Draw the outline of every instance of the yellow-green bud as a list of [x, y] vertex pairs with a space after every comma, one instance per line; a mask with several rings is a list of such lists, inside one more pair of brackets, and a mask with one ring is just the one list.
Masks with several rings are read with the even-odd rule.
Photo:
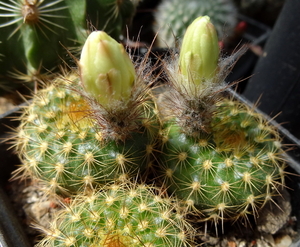
[[114, 100], [127, 100], [130, 98], [131, 92], [136, 75], [134, 66], [129, 56], [126, 52], [123, 46], [116, 41], [103, 31], [94, 31], [88, 37], [83, 47], [79, 64], [80, 70], [81, 80], [86, 91], [95, 97], [95, 98], [102, 106], [107, 106]]
[[218, 62], [220, 50], [218, 42], [217, 34], [214, 26], [211, 22], [209, 16], [200, 16], [191, 23], [188, 28], [184, 36], [181, 48], [179, 60], [179, 66], [180, 72], [188, 82], [196, 85], [200, 85], [202, 81], [206, 80], [210, 80], [214, 77], [217, 72]]

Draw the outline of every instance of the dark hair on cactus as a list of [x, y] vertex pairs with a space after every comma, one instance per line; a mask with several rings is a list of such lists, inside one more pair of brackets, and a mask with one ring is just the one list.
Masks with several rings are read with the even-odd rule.
[[15, 173], [15, 177], [32, 177], [43, 181], [51, 192], [57, 192], [65, 194], [76, 193], [88, 190], [99, 184], [103, 185], [111, 181], [123, 181], [131, 177], [140, 176], [147, 177], [148, 166], [153, 162], [159, 125], [155, 110], [155, 105], [150, 98], [150, 89], [147, 85], [142, 83], [142, 78], [135, 72], [135, 68], [123, 46], [102, 31], [97, 31], [90, 34], [84, 46], [79, 63], [80, 71], [71, 73], [55, 80], [52, 84], [34, 95], [32, 102], [26, 107], [22, 116], [16, 140], [16, 146], [23, 164]]
[[158, 104], [162, 120], [163, 127], [161, 131], [162, 152], [160, 164], [157, 168], [158, 176], [168, 191], [182, 199], [184, 207], [191, 213], [199, 216], [201, 221], [211, 221], [215, 222], [234, 221], [241, 218], [247, 219], [247, 215], [252, 214], [257, 217], [260, 209], [275, 196], [280, 194], [279, 187], [284, 186], [285, 162], [283, 157], [284, 151], [281, 146], [279, 134], [261, 115], [242, 103], [229, 97], [223, 93], [227, 87], [223, 80], [232, 63], [227, 66], [220, 65], [219, 55], [218, 38], [208, 16], [203, 16], [196, 19], [189, 27], [184, 37], [178, 61], [171, 67], [165, 67], [168, 71], [170, 84], [158, 99]]

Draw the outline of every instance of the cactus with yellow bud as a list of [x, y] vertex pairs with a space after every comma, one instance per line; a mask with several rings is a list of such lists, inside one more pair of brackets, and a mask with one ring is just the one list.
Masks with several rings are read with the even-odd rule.
[[223, 70], [226, 61], [219, 59], [219, 51], [217, 35], [209, 17], [205, 16], [196, 19], [189, 27], [186, 32], [183, 40], [179, 58], [174, 64], [166, 68], [169, 75], [170, 85], [159, 98], [159, 107], [164, 127], [161, 131], [162, 152], [158, 176], [169, 192], [181, 199], [187, 211], [197, 214], [204, 221], [223, 222], [227, 220], [235, 221], [240, 218], [245, 218], [250, 214], [257, 216], [259, 210], [278, 193], [278, 188], [284, 184], [284, 170], [285, 164], [282, 157], [283, 151], [278, 133], [261, 115], [242, 103], [224, 94], [227, 87], [223, 80], [228, 72]]
[[[72, 203], [60, 212], [52, 223], [51, 228], [42, 230], [47, 235], [38, 246], [144, 246], [150, 247], [193, 246], [194, 231], [185, 218], [187, 214], [195, 214], [202, 221], [222, 222], [229, 220], [234, 221], [252, 214], [256, 216], [261, 208], [279, 193], [279, 187], [284, 185], [285, 165], [282, 155], [283, 151], [277, 131], [259, 114], [244, 104], [226, 96], [227, 85], [224, 81], [233, 63], [232, 56], [226, 60], [220, 58], [217, 33], [208, 16], [198, 17], [189, 27], [183, 40], [179, 58], [164, 64], [169, 83], [162, 94], [153, 100], [148, 75], [149, 71], [145, 62], [133, 64], [123, 46], [103, 31], [91, 32], [84, 45], [78, 65], [78, 69], [56, 78], [49, 86], [35, 94], [30, 104], [25, 107], [17, 134], [15, 146], [23, 163], [14, 173], [15, 178], [32, 178], [41, 181], [50, 194], [55, 193], [72, 196]], [[150, 176], [163, 187], [154, 188], [144, 183]], [[173, 197], [165, 197], [167, 190]], [[131, 184], [130, 179], [138, 184]]]
[[144, 172], [151, 165], [159, 126], [155, 113], [154, 105], [150, 97], [150, 89], [144, 82], [140, 73], [136, 70], [123, 46], [102, 31], [95, 31], [90, 34], [83, 48], [79, 65], [79, 71], [74, 71], [70, 74], [54, 80], [51, 85], [36, 94], [29, 106], [25, 107], [18, 133], [16, 144], [17, 149], [23, 164], [15, 173], [15, 177], [29, 177], [42, 180], [50, 192], [58, 192], [64, 194], [74, 194], [92, 189], [97, 185], [103, 185], [112, 181], [123, 181]]

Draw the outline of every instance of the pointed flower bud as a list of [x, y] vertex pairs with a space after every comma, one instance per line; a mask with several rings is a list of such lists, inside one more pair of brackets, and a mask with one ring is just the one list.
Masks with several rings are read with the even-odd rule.
[[81, 77], [82, 82], [86, 91], [95, 97], [95, 98], [102, 106], [107, 106], [114, 100], [127, 100], [130, 98], [131, 92], [136, 75], [134, 66], [130, 58], [126, 52], [123, 46], [116, 41], [104, 32], [102, 31], [94, 31], [88, 37], [83, 47], [79, 64]]
[[200, 16], [191, 23], [186, 32], [184, 36], [181, 48], [179, 60], [179, 66], [180, 72], [188, 83], [193, 83], [196, 85], [200, 85], [203, 81], [210, 80], [214, 77], [217, 72], [218, 61], [220, 50], [218, 43], [218, 39], [216, 31], [214, 26], [211, 22], [209, 16]]

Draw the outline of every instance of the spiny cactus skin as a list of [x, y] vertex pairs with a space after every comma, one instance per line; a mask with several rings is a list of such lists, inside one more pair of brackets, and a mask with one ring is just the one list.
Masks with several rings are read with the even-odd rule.
[[129, 25], [133, 16], [135, 12], [136, 3], [130, 0], [97, 0], [93, 1], [87, 1], [87, 16], [91, 21], [97, 30], [103, 30], [116, 40], [120, 40], [120, 35], [124, 35], [123, 31], [125, 30], [126, 25]]
[[[156, 122], [150, 105], [146, 102], [139, 107], [145, 112], [139, 116], [141, 122], [139, 128], [133, 130], [129, 138], [123, 142], [115, 140], [105, 140], [103, 132], [99, 126], [97, 120], [93, 118], [92, 110], [82, 96], [68, 85], [57, 82], [45, 89], [40, 91], [35, 95], [31, 104], [25, 109], [19, 129], [17, 149], [24, 163], [16, 172], [17, 176], [41, 179], [46, 185], [50, 192], [57, 192], [65, 194], [74, 193], [93, 187], [97, 184], [103, 184], [116, 180], [123, 180], [136, 175], [140, 172], [145, 171], [151, 160], [154, 145], [155, 131], [156, 126], [151, 125]], [[64, 79], [65, 82], [78, 82], [78, 76], [72, 75]]]
[[[48, 69], [51, 69], [57, 65], [60, 60], [59, 56], [64, 57], [63, 54], [67, 52], [63, 46], [67, 47], [74, 46], [74, 44], [78, 39], [76, 32], [76, 27], [72, 20], [71, 12], [70, 12], [66, 1], [58, 0], [54, 1], [24, 0], [17, 2], [8, 0], [0, 2], [2, 12], [1, 17], [6, 17], [7, 13], [9, 13], [11, 18], [10, 21], [4, 22], [1, 19], [1, 29], [9, 29], [9, 35], [5, 37], [2, 37], [2, 42], [10, 43], [10, 37], [22, 35], [19, 39], [19, 45], [24, 45], [26, 61], [23, 61], [26, 65], [29, 72], [33, 74], [40, 70], [42, 66]], [[8, 56], [8, 59], [15, 59]], [[80, 17], [84, 18], [83, 13]]]
[[66, 77], [59, 78], [49, 87], [37, 93], [21, 117], [21, 123], [16, 141], [17, 150], [24, 164], [16, 171], [16, 177], [30, 177], [43, 180], [51, 193], [57, 191], [64, 194], [75, 193], [93, 188], [95, 184], [103, 184], [116, 180], [125, 180], [146, 170], [151, 164], [155, 149], [157, 133], [159, 128], [153, 102], [151, 100], [148, 87], [140, 76], [135, 74], [135, 69], [124, 47], [103, 32], [99, 31], [90, 34], [83, 48], [79, 65], [81, 74], [74, 73]]
[[[183, 200], [185, 207], [195, 213], [202, 216], [203, 221], [211, 220], [215, 222], [245, 218], [250, 214], [257, 216], [258, 210], [269, 201], [272, 201], [272, 196], [279, 193], [277, 188], [284, 183], [284, 161], [282, 157], [283, 151], [281, 147], [279, 135], [262, 116], [242, 103], [229, 98], [221, 93], [227, 88], [223, 83], [223, 77], [226, 72], [222, 71], [221, 65], [224, 61], [217, 63], [214, 56], [218, 56], [217, 47], [211, 49], [211, 57], [202, 46], [217, 42], [217, 35], [208, 35], [214, 31], [208, 16], [203, 16], [196, 19], [187, 30], [183, 42], [179, 61], [175, 63], [174, 67], [167, 68], [169, 75], [170, 85], [159, 101], [159, 108], [162, 116], [163, 128], [161, 132], [162, 148], [159, 177], [166, 188], [173, 194]], [[195, 46], [190, 45], [192, 41], [196, 42]], [[185, 68], [188, 73], [183, 73]], [[211, 68], [215, 65], [215, 70]]]
[[50, 229], [44, 232], [48, 235], [36, 246], [41, 247], [47, 246], [64, 247], [71, 247], [87, 246], [91, 247], [112, 246], [149, 247], [184, 247], [191, 246], [189, 243], [193, 238], [194, 231], [181, 214], [174, 212], [174, 204], [168, 199], [162, 197], [157, 189], [151, 188], [147, 185], [135, 185], [124, 184], [107, 186], [96, 193], [85, 196], [79, 196], [72, 201], [70, 205], [60, 212], [52, 224]]
[[197, 17], [203, 15], [209, 15], [217, 30], [219, 37], [223, 39], [231, 35], [234, 28], [237, 23], [237, 12], [234, 3], [230, 0], [216, 0], [212, 1], [202, 0], [191, 0], [187, 1], [175, 0], [165, 0], [159, 5], [155, 14], [156, 30], [154, 31], [158, 32], [157, 41], [159, 47], [175, 47], [182, 38], [188, 25]]
[[[74, 1], [70, 1], [56, 0], [52, 1], [48, 0], [20, 0], [16, 1], [4, 0], [0, 2], [0, 15], [1, 45], [0, 51], [3, 55], [0, 62], [0, 71], [1, 75], [0, 84], [9, 85], [5, 88], [9, 91], [13, 91], [21, 87], [22, 83], [26, 83], [26, 87], [33, 89], [36, 83], [39, 83], [46, 78], [49, 71], [58, 72], [58, 67], [66, 57], [67, 52], [66, 48], [78, 46], [83, 34], [78, 20], [81, 19], [81, 26], [84, 22], [85, 15], [84, 11], [85, 7], [85, 1], [78, 0]], [[81, 7], [81, 13], [74, 13], [74, 5]]]
[[216, 111], [213, 116], [209, 133], [202, 131], [195, 137], [186, 134], [176, 122], [168, 122], [162, 132], [164, 160], [159, 164], [163, 167], [160, 175], [169, 191], [185, 201], [186, 205], [204, 216], [202, 220], [215, 220], [213, 221], [235, 220], [250, 213], [256, 214], [259, 209], [267, 202], [272, 200], [272, 196], [278, 193], [277, 189], [284, 181], [284, 163], [280, 155], [284, 152], [280, 147], [280, 140], [276, 132], [260, 115], [239, 102], [225, 99], [217, 103]]

